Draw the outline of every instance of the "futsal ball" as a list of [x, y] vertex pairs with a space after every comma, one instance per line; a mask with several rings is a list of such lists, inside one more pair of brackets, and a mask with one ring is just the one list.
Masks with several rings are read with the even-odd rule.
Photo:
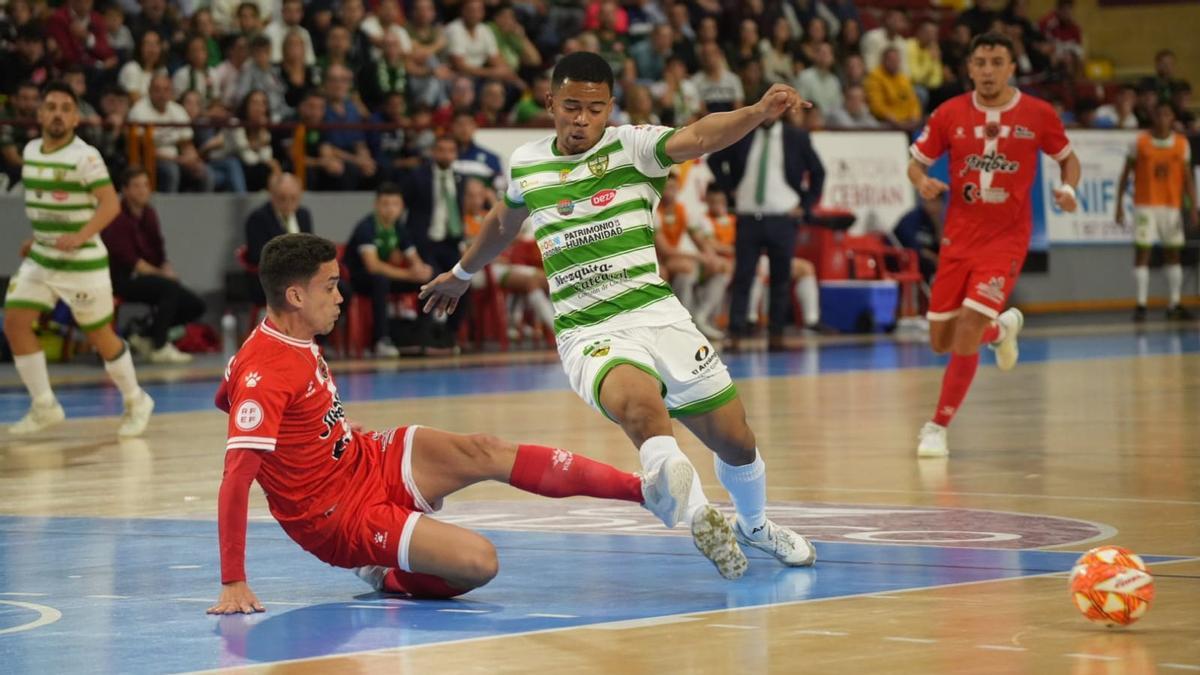
[[1117, 625], [1124, 626], [1134, 623], [1146, 613], [1155, 593], [1153, 578], [1140, 557], [1127, 549], [1118, 546], [1106, 545], [1089, 550], [1077, 560], [1070, 574], [1069, 583], [1074, 603], [1087, 620], [1111, 626]]

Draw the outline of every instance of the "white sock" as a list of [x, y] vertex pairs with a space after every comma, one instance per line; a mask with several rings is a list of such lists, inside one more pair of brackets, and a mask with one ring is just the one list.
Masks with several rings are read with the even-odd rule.
[[[673, 436], [657, 436], [646, 439], [639, 450], [639, 457], [644, 471], [648, 473], [659, 469], [665, 460], [672, 455], [678, 455], [686, 460], [686, 456], [679, 447], [676, 440]], [[690, 524], [696, 513], [709, 502], [703, 492], [699, 475], [694, 472], [694, 477], [684, 517], [684, 521]]]
[[688, 274], [681, 273], [673, 275], [671, 282], [672, 289], [683, 306], [691, 313], [695, 316], [695, 301], [694, 288], [699, 276], [695, 272]]
[[1149, 268], [1146, 266], [1136, 266], [1134, 273], [1136, 283], [1137, 299], [1137, 305], [1142, 307], [1146, 306], [1148, 300], [1149, 284]]
[[794, 288], [796, 297], [801, 307], [805, 326], [811, 326], [816, 324], [820, 321], [819, 289], [815, 276], [805, 276], [797, 280]]
[[725, 290], [731, 278], [726, 274], [719, 274], [706, 280], [699, 293], [699, 300], [695, 317], [698, 322], [708, 323], [724, 299]]
[[134, 400], [141, 394], [142, 390], [138, 384], [131, 356], [127, 346], [115, 360], [105, 362], [105, 368], [110, 377], [121, 393], [123, 398], [126, 402]]
[[1183, 276], [1182, 266], [1178, 264], [1166, 265], [1164, 269], [1168, 285], [1169, 295], [1169, 307], [1175, 307], [1179, 305], [1181, 301], [1181, 295]]
[[729, 493], [737, 513], [737, 518], [743, 532], [751, 535], [754, 529], [762, 526], [766, 519], [765, 509], [766, 495], [765, 464], [755, 448], [755, 458], [751, 463], [741, 466], [728, 465], [714, 453], [714, 463], [718, 479]]
[[55, 398], [48, 377], [47, 362], [43, 350], [31, 354], [14, 356], [14, 363], [19, 376], [29, 393], [35, 405], [45, 405], [53, 402]]
[[546, 327], [552, 330], [554, 326], [554, 312], [552, 304], [545, 292], [539, 288], [527, 293], [525, 297], [527, 303], [542, 324]]

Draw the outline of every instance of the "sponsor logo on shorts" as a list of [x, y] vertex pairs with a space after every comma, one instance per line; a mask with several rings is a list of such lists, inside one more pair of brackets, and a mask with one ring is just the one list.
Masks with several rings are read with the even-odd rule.
[[572, 214], [574, 210], [574, 202], [569, 199], [562, 199], [557, 204], [557, 213], [562, 216], [568, 216]]
[[607, 339], [593, 341], [591, 344], [584, 347], [583, 352], [584, 356], [597, 357], [603, 357], [608, 355], [611, 350], [611, 340]]
[[717, 363], [718, 355], [707, 345], [702, 345], [696, 352], [694, 356], [699, 365], [691, 371], [691, 375], [696, 376], [710, 369]]
[[91, 305], [95, 299], [92, 294], [85, 290], [74, 291], [72, 295], [73, 301], [72, 305], [78, 307]]
[[981, 296], [996, 303], [1003, 303], [1005, 298], [1004, 287], [1005, 289], [1005, 277], [1001, 276], [995, 276], [990, 278], [987, 282], [980, 282], [976, 287], [976, 292]]
[[374, 544], [382, 548], [386, 548], [388, 536], [387, 532], [381, 531], [376, 531], [373, 536], [373, 540]]
[[591, 202], [593, 206], [602, 207], [612, 202], [616, 195], [616, 190], [608, 189], [597, 193], [591, 197]]
[[694, 357], [697, 362], [701, 362], [710, 354], [711, 350], [707, 345], [702, 345], [696, 352]]
[[253, 400], [246, 400], [240, 405], [235, 414], [234, 421], [237, 428], [243, 431], [250, 431], [260, 426], [263, 421], [264, 416], [260, 404]]

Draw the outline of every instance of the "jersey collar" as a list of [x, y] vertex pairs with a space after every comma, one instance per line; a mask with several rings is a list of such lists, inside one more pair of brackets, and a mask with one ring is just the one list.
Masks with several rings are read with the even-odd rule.
[[268, 319], [264, 319], [260, 326], [261, 331], [266, 335], [291, 346], [302, 347], [306, 348], [312, 345], [312, 340], [302, 341], [288, 336], [275, 327]]
[[1007, 112], [1015, 108], [1021, 98], [1022, 94], [1019, 89], [1015, 89], [1014, 94], [1010, 101], [1002, 106], [996, 107], [992, 107], [986, 106], [980, 103], [977, 96], [977, 92], [972, 91], [972, 102], [975, 108], [982, 112]]

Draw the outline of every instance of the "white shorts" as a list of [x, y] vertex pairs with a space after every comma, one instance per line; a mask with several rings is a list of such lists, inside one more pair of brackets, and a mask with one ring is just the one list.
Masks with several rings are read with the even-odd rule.
[[110, 323], [113, 317], [114, 306], [111, 279], [107, 268], [88, 271], [60, 271], [48, 269], [26, 257], [10, 282], [5, 301], [5, 308], [26, 308], [47, 312], [52, 311], [57, 301], [61, 299], [70, 309], [77, 324], [83, 331], [91, 331]]
[[668, 325], [597, 331], [571, 335], [558, 341], [558, 350], [572, 389], [589, 405], [611, 418], [598, 401], [602, 381], [614, 367], [624, 364], [632, 365], [650, 374], [660, 382], [663, 399], [672, 418], [708, 413], [736, 398], [737, 392], [725, 366], [709, 341], [697, 329], [691, 320]]
[[1160, 242], [1164, 247], [1179, 248], [1185, 246], [1185, 237], [1181, 212], [1179, 208], [1152, 206], [1134, 208], [1135, 226], [1135, 245], [1139, 247], [1150, 247]]

